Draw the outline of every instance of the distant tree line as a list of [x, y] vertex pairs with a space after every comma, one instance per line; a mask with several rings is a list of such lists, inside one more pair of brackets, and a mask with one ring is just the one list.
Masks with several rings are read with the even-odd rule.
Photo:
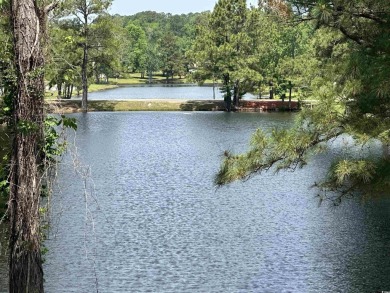
[[[59, 97], [70, 98], [77, 91], [81, 90], [83, 84], [98, 83], [108, 83], [110, 78], [125, 77], [131, 73], [139, 73], [141, 78], [145, 78], [145, 82], [152, 82], [153, 74], [160, 72], [166, 77], [167, 81], [175, 76], [185, 77], [193, 65], [187, 55], [194, 42], [197, 24], [206, 13], [174, 15], [149, 11], [140, 13], [130, 16], [109, 15], [104, 8], [99, 11], [93, 11], [89, 17], [94, 16], [88, 24], [79, 20], [84, 18], [82, 13], [69, 10], [61, 11], [50, 22], [50, 48], [51, 52], [48, 66], [47, 77], [51, 86], [57, 87]], [[88, 49], [88, 63], [84, 61], [85, 49]], [[83, 71], [88, 79], [87, 83], [83, 82]]]

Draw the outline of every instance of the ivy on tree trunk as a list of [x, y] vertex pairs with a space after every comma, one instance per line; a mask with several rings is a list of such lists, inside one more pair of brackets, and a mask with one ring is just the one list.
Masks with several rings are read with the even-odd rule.
[[38, 7], [37, 1], [31, 0], [12, 0], [10, 3], [15, 65], [17, 82], [16, 87], [16, 94], [13, 101], [14, 109], [12, 120], [13, 136], [12, 152], [11, 156], [9, 214], [10, 218], [9, 265], [9, 292], [43, 292], [43, 278], [42, 261], [40, 247], [40, 221], [39, 211], [42, 169], [41, 165], [43, 141], [43, 124], [44, 114], [43, 109], [44, 87], [44, 57], [42, 40], [45, 32], [46, 18], [47, 12], [54, 7], [54, 3], [44, 8]]

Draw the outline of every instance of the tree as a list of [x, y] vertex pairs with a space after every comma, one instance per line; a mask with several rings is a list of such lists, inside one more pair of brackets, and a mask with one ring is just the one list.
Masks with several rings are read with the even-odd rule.
[[141, 72], [142, 78], [146, 69], [146, 52], [148, 47], [146, 34], [142, 28], [130, 22], [125, 28], [126, 32], [126, 38], [128, 43], [127, 48], [127, 61], [126, 67], [132, 72], [137, 72], [135, 71]]
[[49, 82], [50, 87], [55, 86], [57, 87], [57, 97], [60, 98], [70, 99], [72, 96], [74, 87], [81, 88], [81, 75], [78, 69], [81, 67], [81, 62], [83, 54], [82, 49], [77, 44], [77, 40], [74, 36], [74, 32], [78, 25], [73, 21], [69, 20], [65, 20], [63, 21], [50, 23], [49, 31], [50, 37], [50, 53], [46, 68], [46, 77]]
[[177, 72], [177, 67], [181, 66], [180, 61], [182, 60], [182, 56], [180, 55], [180, 51], [177, 42], [177, 37], [170, 32], [164, 34], [159, 43], [159, 49], [161, 56], [162, 70], [166, 78], [167, 83], [170, 76], [173, 80], [174, 72]]
[[32, 0], [10, 0], [10, 6], [14, 54], [14, 64], [16, 76], [16, 92], [13, 102], [13, 113], [12, 120], [13, 138], [9, 181], [10, 187], [9, 212], [10, 221], [9, 262], [9, 292], [43, 292], [43, 276], [40, 243], [39, 201], [41, 186], [41, 171], [40, 167], [42, 158], [43, 128], [44, 69], [45, 61], [43, 48], [45, 36], [46, 17], [50, 10], [56, 6], [56, 2], [44, 7], [38, 6], [37, 2]]
[[125, 37], [124, 33], [118, 23], [110, 16], [106, 15], [100, 16], [91, 24], [91, 36], [90, 44], [97, 44], [91, 46], [90, 55], [90, 59], [96, 83], [100, 83], [103, 77], [107, 83], [109, 78], [109, 77], [118, 76], [120, 69], [120, 54], [123, 50], [124, 43], [121, 39]]
[[228, 111], [230, 111], [231, 97], [233, 95], [233, 104], [237, 107], [241, 97], [248, 89], [248, 85], [252, 85], [253, 80], [261, 80], [261, 76], [254, 68], [253, 47], [248, 33], [249, 27], [248, 17], [249, 13], [246, 5], [246, 1], [240, 0], [220, 0], [216, 4], [211, 14], [205, 27], [199, 29], [199, 33], [196, 39], [194, 49], [193, 48], [195, 62], [199, 67], [199, 72], [196, 76], [201, 79], [210, 78], [222, 80], [224, 93]]
[[103, 15], [111, 4], [112, 0], [72, 0], [69, 9], [70, 14], [73, 15], [78, 22], [80, 26], [81, 30], [80, 37], [80, 44], [83, 50], [83, 57], [81, 67], [82, 95], [82, 108], [83, 112], [88, 112], [88, 107], [87, 103], [88, 101], [88, 74], [89, 54], [89, 50], [94, 46], [100, 46], [100, 44], [91, 42], [93, 38], [91, 27], [91, 23], [95, 19], [100, 15]]
[[323, 151], [326, 143], [330, 140], [345, 134], [351, 135], [356, 144], [364, 145], [373, 141], [380, 142], [383, 147], [383, 155], [371, 159], [362, 151], [354, 156], [339, 158], [334, 161], [326, 178], [316, 186], [323, 191], [321, 199], [330, 198], [337, 203], [345, 196], [355, 194], [374, 195], [387, 194], [390, 186], [390, 155], [389, 151], [390, 141], [390, 87], [388, 82], [390, 75], [390, 12], [390, 3], [386, 1], [353, 1], [287, 1], [299, 15], [298, 21], [311, 21], [317, 29], [321, 28], [327, 39], [317, 33], [313, 52], [316, 59], [320, 61], [316, 78], [311, 79], [311, 97], [319, 100], [313, 110], [305, 110], [300, 113], [295, 126], [289, 130], [274, 130], [269, 136], [259, 130], [254, 134], [249, 151], [241, 156], [228, 153], [215, 180], [216, 184], [220, 185], [239, 179], [244, 179], [272, 168], [276, 170], [303, 167], [312, 154]]
[[146, 55], [145, 66], [148, 77], [148, 82], [152, 84], [153, 72], [156, 71], [160, 68], [160, 63], [161, 61], [159, 57], [158, 52], [157, 45], [154, 44], [150, 42], [148, 42], [147, 50], [146, 51]]

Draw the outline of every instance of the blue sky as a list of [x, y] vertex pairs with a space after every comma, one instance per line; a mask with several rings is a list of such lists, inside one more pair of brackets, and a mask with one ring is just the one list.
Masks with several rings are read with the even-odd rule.
[[[110, 13], [115, 14], [126, 15], [130, 15], [134, 14], [138, 12], [151, 10], [152, 11], [162, 12], [175, 14], [179, 14], [193, 12], [200, 12], [208, 10], [212, 10], [217, 0], [113, 0], [112, 7], [111, 5]], [[258, 0], [247, 0], [248, 5], [251, 4], [256, 4]]]

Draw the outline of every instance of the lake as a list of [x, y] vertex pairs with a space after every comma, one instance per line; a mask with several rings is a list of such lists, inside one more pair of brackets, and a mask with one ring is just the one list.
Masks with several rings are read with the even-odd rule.
[[128, 112], [104, 113], [74, 114], [79, 126], [76, 137], [70, 135], [69, 140], [75, 143], [59, 167], [53, 202], [51, 233], [46, 245], [49, 249], [44, 267], [46, 293], [71, 293], [104, 292], [214, 293], [315, 292], [374, 292], [378, 290], [390, 290], [390, 201], [385, 199], [362, 202], [356, 199], [347, 200], [337, 207], [325, 203], [319, 207], [315, 189], [309, 187], [324, 175], [332, 157], [343, 153], [343, 146], [348, 140], [336, 141], [330, 148], [329, 154], [316, 157], [307, 167], [296, 172], [266, 173], [244, 183], [236, 183], [216, 190], [212, 183], [213, 177], [218, 169], [224, 150], [243, 151], [251, 134], [258, 126], [268, 131], [273, 127], [290, 127], [295, 114], [283, 113]]
[[[116, 100], [139, 99], [178, 99], [201, 100], [213, 100], [213, 86], [180, 85], [143, 85], [141, 86], [124, 86], [108, 90], [89, 93], [88, 95], [88, 99], [93, 100]], [[223, 96], [216, 86], [215, 91], [216, 99], [222, 100]], [[246, 99], [250, 99], [257, 98], [253, 95], [248, 93], [243, 97]], [[79, 99], [82, 97], [80, 96], [74, 98]]]

